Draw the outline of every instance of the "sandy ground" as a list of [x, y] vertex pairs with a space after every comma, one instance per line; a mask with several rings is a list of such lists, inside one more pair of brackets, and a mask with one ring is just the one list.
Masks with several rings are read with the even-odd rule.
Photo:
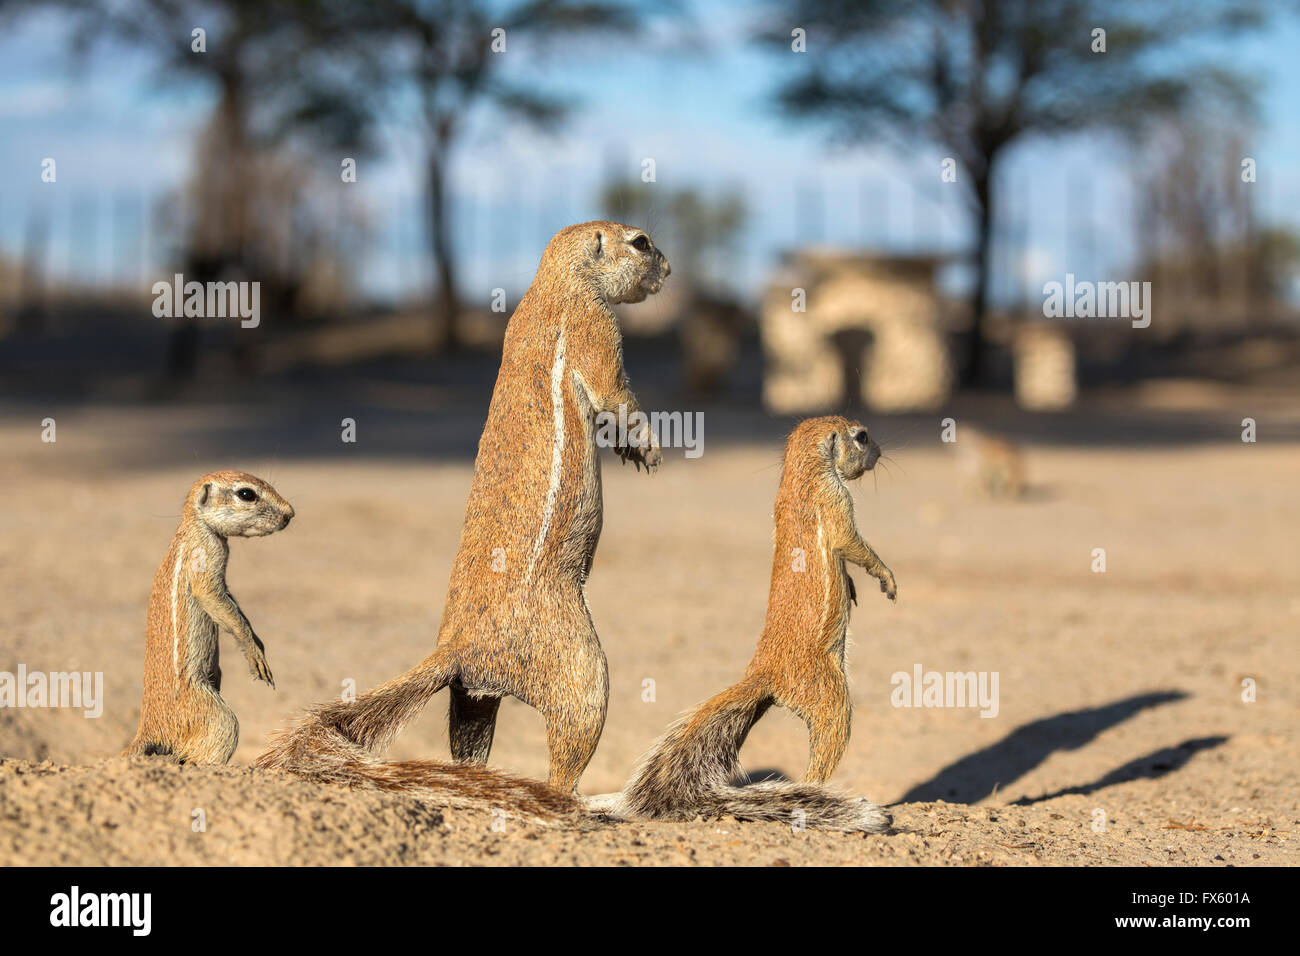
[[[289, 455], [241, 451], [241, 428], [280, 429], [257, 405], [60, 407], [56, 444], [41, 444], [39, 407], [0, 407], [0, 670], [103, 672], [103, 715], [89, 719], [76, 709], [0, 709], [0, 863], [223, 864], [1285, 864], [1300, 864], [1300, 649], [1300, 458], [1295, 397], [1238, 394], [1189, 412], [1201, 424], [1195, 440], [1173, 440], [1154, 418], [1132, 425], [1133, 395], [1039, 425], [1028, 450], [1033, 490], [1021, 503], [987, 503], [964, 497], [935, 423], [872, 423], [893, 445], [894, 467], [858, 483], [858, 525], [897, 575], [900, 597], [893, 607], [857, 573], [861, 603], [852, 620], [853, 736], [835, 784], [893, 806], [897, 833], [863, 837], [725, 821], [605, 826], [565, 833], [510, 823], [498, 833], [487, 813], [439, 808], [401, 797], [334, 790], [247, 768], [273, 730], [305, 703], [383, 682], [427, 654], [434, 640], [473, 466], [466, 454], [366, 454], [366, 420], [356, 447], [338, 443], [335, 409], [322, 409], [317, 446], [283, 424]], [[605, 525], [588, 596], [610, 662], [611, 696], [605, 734], [580, 789], [594, 794], [619, 788], [637, 757], [679, 712], [734, 681], [748, 660], [765, 612], [782, 423], [768, 423], [751, 436], [713, 443], [697, 461], [672, 452], [653, 478], [605, 460]], [[107, 759], [130, 739], [138, 716], [145, 609], [152, 575], [167, 546], [185, 489], [203, 471], [231, 465], [264, 474], [294, 503], [299, 516], [288, 533], [233, 544], [229, 583], [266, 645], [278, 688], [253, 683], [224, 635], [225, 696], [241, 720], [241, 743], [230, 768], [178, 768], [159, 761]], [[997, 672], [997, 716], [966, 708], [893, 707], [891, 674], [922, 670]], [[760, 722], [742, 755], [751, 772], [800, 777], [807, 754], [804, 727], [782, 710]], [[547, 773], [542, 722], [533, 710], [505, 701], [492, 763], [535, 778]], [[444, 694], [391, 750], [396, 758], [447, 755]], [[1243, 445], [1238, 421], [1254, 412], [1262, 440]], [[1122, 441], [1097, 438], [1098, 417], [1114, 416]], [[1093, 548], [1106, 549], [1107, 572], [1093, 573]], [[1256, 700], [1243, 702], [1243, 680], [1255, 681]]]

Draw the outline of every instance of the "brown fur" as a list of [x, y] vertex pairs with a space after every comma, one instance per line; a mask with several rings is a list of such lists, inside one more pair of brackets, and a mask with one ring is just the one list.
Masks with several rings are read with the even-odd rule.
[[[287, 735], [277, 747], [278, 766], [322, 783], [348, 786], [352, 788], [392, 792], [433, 800], [444, 806], [462, 806], [499, 811], [509, 817], [546, 825], [559, 824], [579, 825], [592, 822], [574, 796], [535, 781], [498, 772], [481, 765], [421, 760], [381, 763], [370, 751], [345, 737], [327, 721], [339, 718], [336, 711], [322, 717], [317, 711], [304, 722], [313, 732]], [[272, 766], [264, 754], [257, 766]], [[335, 703], [330, 709], [349, 706]]]
[[[683, 717], [643, 758], [628, 785], [611, 806], [616, 814], [678, 819], [727, 812], [739, 818], [792, 822], [801, 811], [807, 825], [820, 828], [877, 831], [889, 828], [890, 818], [880, 807], [840, 795], [820, 785], [830, 778], [849, 740], [851, 707], [845, 667], [845, 650], [850, 604], [857, 599], [844, 562], [859, 564], [880, 580], [880, 588], [892, 600], [897, 599], [894, 576], [856, 530], [852, 499], [845, 483], [873, 467], [880, 451], [862, 425], [834, 416], [803, 421], [787, 440], [782, 479], [775, 506], [775, 549], [766, 622], [753, 658], [742, 680]], [[739, 771], [738, 753], [750, 729], [772, 704], [788, 707], [808, 724], [811, 753], [804, 784], [766, 783], [740, 788], [729, 785]]]
[[[603, 730], [608, 694], [607, 663], [583, 595], [602, 524], [601, 480], [594, 416], [627, 405], [629, 415], [640, 409], [623, 372], [621, 335], [610, 304], [639, 301], [658, 291], [670, 266], [641, 230], [600, 220], [567, 227], [548, 243], [534, 281], [508, 323], [500, 370], [482, 436], [437, 644], [430, 656], [406, 673], [348, 703], [320, 704], [258, 759], [258, 766], [281, 768], [312, 777], [372, 786], [402, 772], [374, 758], [437, 691], [450, 684], [449, 726], [452, 756], [462, 763], [483, 764], [489, 756], [500, 697], [510, 694], [540, 711], [546, 723], [553, 799], [569, 800]], [[457, 779], [472, 791], [486, 778], [476, 769], [426, 763], [427, 792], [448, 795]], [[662, 459], [657, 440], [646, 426], [616, 450], [621, 457], [653, 470]], [[482, 794], [487, 803], [501, 798], [499, 790]]]
[[[199, 478], [187, 495], [180, 523], [155, 577], [148, 609], [143, 694], [139, 729], [122, 756], [160, 754], [188, 763], [227, 763], [238, 742], [238, 723], [234, 713], [219, 695], [221, 678], [218, 655], [218, 630], [224, 627], [242, 648], [254, 678], [274, 685], [262, 644], [225, 584], [229, 536], [263, 536], [285, 528], [294, 514], [293, 508], [269, 484], [250, 474], [221, 470]], [[240, 491], [257, 495], [248, 502], [237, 496]]]

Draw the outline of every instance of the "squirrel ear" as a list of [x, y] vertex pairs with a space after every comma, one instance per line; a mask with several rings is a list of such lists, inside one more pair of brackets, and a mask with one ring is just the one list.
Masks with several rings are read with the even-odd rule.
[[838, 431], [832, 431], [824, 442], [824, 446], [832, 463], [835, 461], [837, 454], [837, 449], [839, 437]]
[[202, 488], [196, 501], [196, 505], [201, 507], [206, 504], [211, 488], [211, 483], [205, 483]]
[[598, 229], [595, 233], [595, 242], [592, 254], [593, 254], [593, 258], [600, 258], [602, 254], [603, 244], [603, 235]]

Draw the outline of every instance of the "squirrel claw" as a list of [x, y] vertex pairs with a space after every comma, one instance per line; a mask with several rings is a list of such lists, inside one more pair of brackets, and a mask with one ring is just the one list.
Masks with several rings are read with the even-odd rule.
[[273, 689], [275, 685], [272, 673], [265, 659], [259, 656], [259, 658], [249, 658], [250, 675], [256, 680], [263, 681], [269, 684]]

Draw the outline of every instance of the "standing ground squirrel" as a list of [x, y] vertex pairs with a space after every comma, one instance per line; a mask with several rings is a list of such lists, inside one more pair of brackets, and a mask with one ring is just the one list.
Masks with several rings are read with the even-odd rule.
[[[852, 498], [845, 483], [872, 469], [880, 451], [863, 426], [836, 415], [807, 420], [798, 425], [787, 440], [781, 483], [775, 506], [775, 551], [766, 621], [754, 656], [742, 680], [684, 716], [645, 754], [623, 792], [604, 802], [616, 814], [675, 819], [727, 813], [741, 819], [791, 822], [800, 810], [808, 827], [876, 832], [889, 828], [891, 817], [879, 807], [820, 786], [833, 774], [850, 738], [851, 701], [844, 665], [850, 604], [857, 598], [844, 562], [859, 564], [880, 581], [881, 592], [896, 600], [895, 577], [856, 530]], [[750, 729], [773, 703], [790, 708], [809, 726], [810, 758], [805, 783], [765, 782], [737, 788], [729, 783], [739, 770], [738, 753]]]
[[295, 512], [269, 484], [250, 474], [219, 470], [197, 480], [188, 493], [180, 523], [154, 579], [148, 610], [141, 720], [135, 738], [121, 756], [167, 754], [184, 763], [225, 764], [239, 741], [237, 716], [219, 695], [221, 676], [218, 658], [218, 628], [230, 631], [244, 652], [254, 678], [274, 685], [261, 642], [225, 584], [229, 536], [262, 537], [286, 528]]
[[[358, 786], [425, 791], [445, 799], [452, 788], [471, 796], [480, 781], [508, 779], [479, 768], [432, 763], [383, 765], [375, 757], [442, 687], [450, 686], [450, 744], [453, 757], [464, 765], [488, 760], [500, 698], [510, 694], [540, 711], [545, 721], [550, 761], [549, 785], [572, 807], [572, 794], [602, 735], [608, 696], [607, 664], [583, 594], [602, 524], [601, 471], [596, 439], [596, 415], [626, 406], [629, 417], [640, 409], [623, 369], [621, 335], [610, 304], [642, 301], [659, 290], [671, 267], [643, 230], [607, 221], [594, 221], [562, 229], [547, 245], [534, 281], [508, 322], [501, 364], [481, 440], [436, 648], [419, 666], [350, 702], [319, 704], [259, 758], [256, 765]], [[619, 456], [654, 469], [662, 459], [658, 441], [644, 423], [617, 448]], [[554, 806], [502, 807], [542, 817], [553, 816]]]

